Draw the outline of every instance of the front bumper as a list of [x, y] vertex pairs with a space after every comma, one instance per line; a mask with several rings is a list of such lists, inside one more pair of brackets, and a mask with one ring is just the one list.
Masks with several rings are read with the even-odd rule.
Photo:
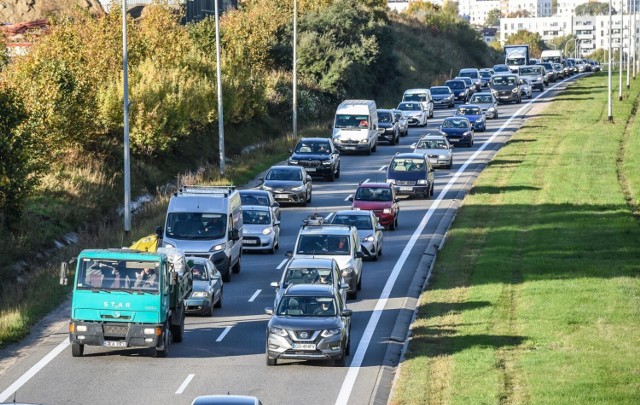
[[429, 192], [429, 185], [393, 185], [397, 195], [418, 195], [425, 194]]
[[268, 235], [262, 235], [264, 234], [256, 235], [243, 235], [243, 241], [242, 250], [259, 250], [270, 249], [274, 247], [275, 240], [275, 236], [273, 232]]
[[461, 137], [447, 137], [448, 140], [450, 144], [455, 144], [453, 145], [460, 144], [469, 144], [471, 141], [471, 136], [465, 136]]
[[[272, 190], [272, 192], [276, 201], [286, 203], [297, 203], [304, 202], [306, 198], [305, 191], [295, 192], [286, 190], [280, 191]], [[244, 249], [244, 244], [243, 247]]]
[[378, 136], [378, 141], [385, 141], [391, 143], [395, 142], [395, 132], [393, 128], [387, 128], [389, 129], [385, 129], [383, 133], [379, 133]]
[[313, 176], [330, 176], [333, 170], [333, 165], [331, 164], [326, 165], [322, 164], [310, 164], [312, 165], [304, 164], [295, 164], [289, 163], [289, 165], [303, 167], [308, 175]]
[[455, 98], [450, 98], [452, 99], [433, 99], [434, 107], [440, 106], [444, 106], [447, 107], [454, 102]]
[[446, 157], [444, 158], [440, 158], [439, 155], [429, 155], [428, 157], [432, 167], [446, 167], [449, 165], [450, 159]]
[[473, 124], [474, 129], [476, 130], [483, 129], [485, 127], [485, 123], [484, 120], [482, 121], [475, 121]]
[[369, 151], [370, 147], [369, 143], [349, 142], [334, 142], [335, 146], [339, 151], [344, 152], [364, 152]]
[[208, 312], [211, 307], [211, 303], [212, 297], [204, 297], [202, 298], [190, 298], [185, 301], [186, 308], [185, 313], [190, 314], [204, 314], [208, 313]]
[[419, 116], [407, 116], [408, 125], [418, 125], [422, 124], [422, 121]]
[[297, 343], [310, 343], [316, 346], [315, 350], [309, 350], [293, 349], [293, 342], [289, 337], [285, 337], [269, 333], [267, 340], [267, 355], [273, 359], [291, 359], [314, 360], [330, 360], [340, 358], [343, 354], [346, 348], [341, 335], [336, 335], [325, 338], [320, 338], [315, 341], [306, 341]]
[[[86, 345], [110, 347], [114, 348], [137, 347], [156, 347], [162, 343], [162, 334], [167, 333], [162, 324], [138, 324], [110, 322], [87, 322], [75, 320], [70, 320], [74, 327], [74, 331], [69, 333], [69, 339], [71, 343], [78, 343]], [[163, 331], [161, 335], [144, 333], [144, 329], [151, 329], [155, 331], [158, 328]], [[78, 331], [78, 326], [86, 327], [86, 331]]]
[[514, 93], [511, 91], [507, 91], [509, 92], [498, 92], [495, 96], [498, 101], [503, 102], [507, 102], [518, 101], [518, 92]]

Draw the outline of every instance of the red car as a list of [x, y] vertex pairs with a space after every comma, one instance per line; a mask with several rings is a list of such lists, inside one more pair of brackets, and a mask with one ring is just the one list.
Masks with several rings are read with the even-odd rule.
[[392, 185], [387, 183], [361, 183], [358, 188], [354, 196], [349, 199], [352, 203], [352, 208], [357, 209], [373, 211], [378, 218], [380, 225], [386, 227], [391, 230], [395, 230], [398, 225], [398, 217], [399, 209], [398, 200], [396, 194]]

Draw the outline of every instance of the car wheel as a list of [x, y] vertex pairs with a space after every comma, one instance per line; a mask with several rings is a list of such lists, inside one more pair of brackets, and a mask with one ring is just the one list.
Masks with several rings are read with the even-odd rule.
[[339, 164], [335, 174], [335, 178], [339, 178], [340, 176], [340, 166]]
[[350, 299], [356, 299], [357, 297], [357, 290], [352, 290], [354, 291], [350, 291], [347, 293], [347, 297]]
[[431, 183], [430, 192], [430, 196], [433, 196], [434, 194], [434, 187], [435, 187], [433, 182]]
[[328, 175], [328, 180], [331, 182], [335, 181], [336, 175], [335, 177], [335, 173], [333, 170], [329, 176]]
[[452, 157], [451, 159], [448, 165], [447, 164], [447, 169], [451, 169], [452, 167]]
[[371, 155], [372, 151], [372, 149], [370, 146], [365, 153], [367, 155]]
[[225, 282], [230, 282], [231, 280], [231, 274], [232, 272], [230, 266], [228, 269], [227, 267], [227, 272], [224, 274], [222, 274], [222, 280]]
[[398, 133], [396, 133], [395, 139], [395, 143], [396, 145], [400, 143], [400, 134]]
[[310, 203], [312, 200], [312, 190], [310, 190], [308, 196], [306, 200], [307, 203]]
[[222, 307], [223, 299], [223, 289], [222, 287], [220, 291], [220, 295], [219, 299], [214, 306], [216, 308], [220, 308]]
[[389, 226], [389, 230], [393, 231], [394, 230], [396, 229], [396, 224], [397, 220], [395, 218], [394, 220]]
[[340, 367], [344, 367], [346, 364], [346, 356], [344, 352], [344, 350], [339, 357], [333, 360], [334, 367], [335, 366]]
[[350, 351], [351, 347], [350, 334], [349, 332], [349, 336], [345, 350], [345, 355], [348, 356], [351, 354]]
[[358, 279], [357, 286], [357, 290], [361, 290], [362, 286], [362, 274], [360, 274], [360, 278]]
[[376, 250], [376, 251], [371, 258], [372, 261], [376, 261], [378, 260], [378, 256], [379, 256], [378, 250]]
[[271, 359], [267, 353], [266, 358], [266, 362], [267, 366], [273, 366], [277, 365], [277, 359]]
[[213, 295], [209, 306], [209, 307], [207, 311], [207, 315], [209, 316], [213, 316], [214, 312], [215, 304], [213, 302], [214, 298]]
[[531, 99], [532, 99], [532, 93], [530, 93], [528, 98]]
[[499, 115], [497, 111], [494, 116], [494, 119], [498, 119], [499, 117]]
[[84, 352], [84, 346], [86, 345], [77, 342], [73, 342], [71, 345], [72, 353], [72, 357], [82, 357]]

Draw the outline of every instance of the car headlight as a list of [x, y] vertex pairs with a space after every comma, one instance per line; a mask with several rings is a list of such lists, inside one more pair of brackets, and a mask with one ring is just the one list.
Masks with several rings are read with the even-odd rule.
[[495, 112], [495, 108], [493, 107], [491, 107], [487, 109], [487, 112], [491, 113]]
[[334, 143], [340, 143], [342, 142], [341, 139], [340, 139], [336, 137], [334, 138], [333, 139]]
[[322, 337], [328, 337], [341, 334], [341, 329], [339, 328], [334, 328], [336, 329], [331, 329], [323, 330], [323, 332], [321, 334]]
[[292, 191], [300, 191], [304, 190], [305, 186], [304, 188], [304, 185], [300, 185], [302, 186], [294, 187], [293, 186]]
[[466, 94], [464, 92], [460, 92], [459, 95], [459, 96], [463, 96]]
[[364, 238], [361, 240], [364, 242], [372, 242], [374, 241], [374, 237], [373, 236], [369, 236]]
[[269, 235], [272, 231], [273, 230], [269, 227], [262, 229], [262, 234], [265, 235]]
[[353, 267], [348, 267], [342, 270], [342, 276], [345, 277], [349, 275], [354, 271]]
[[391, 184], [395, 184], [395, 179], [386, 179], [386, 183]]
[[298, 160], [294, 160], [290, 159], [289, 162], [289, 163], [293, 165], [297, 165], [299, 163]]
[[327, 161], [323, 161], [322, 164], [323, 165], [330, 165], [332, 164], [331, 160], [325, 160]]
[[389, 208], [384, 208], [383, 211], [384, 214], [389, 214], [393, 211]]
[[260, 187], [264, 190], [270, 191], [273, 190], [273, 187], [267, 186], [268, 185], [263, 185]]
[[444, 155], [439, 155], [438, 158], [440, 159], [444, 159], [448, 156]]
[[512, 89], [512, 93], [517, 93], [519, 90], [517, 87]]
[[207, 292], [201, 291], [196, 291], [192, 293], [191, 297], [194, 298], [204, 298], [208, 296]]
[[175, 248], [175, 246], [169, 243], [164, 243], [163, 247], [164, 246], [166, 248], [171, 248], [171, 249]]
[[542, 81], [542, 77], [540, 76], [539, 75], [536, 79], [536, 80], [541, 81]]
[[417, 181], [417, 184], [424, 185], [428, 184], [427, 180], [423, 179], [421, 179]]
[[464, 133], [463, 136], [467, 136], [471, 134], [470, 131], [468, 131]]
[[497, 91], [493, 89], [491, 89], [492, 94], [498, 94], [498, 91]]
[[288, 335], [286, 330], [281, 328], [274, 327], [270, 327], [269, 330], [270, 333], [275, 335], [280, 336], [286, 337]]
[[220, 244], [216, 245], [212, 247], [209, 251], [213, 252], [217, 252], [223, 250], [226, 246], [225, 242]]
[[482, 122], [483, 124], [484, 118], [480, 117], [481, 118], [478, 118], [476, 122], [481, 124]]

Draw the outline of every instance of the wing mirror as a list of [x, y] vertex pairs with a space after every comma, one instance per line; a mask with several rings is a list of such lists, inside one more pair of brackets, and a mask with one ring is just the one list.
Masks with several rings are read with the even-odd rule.
[[352, 310], [350, 309], [343, 309], [341, 313], [342, 316], [348, 317], [352, 316]]
[[236, 228], [234, 228], [229, 231], [229, 239], [232, 241], [237, 241], [240, 239], [239, 230]]
[[275, 281], [273, 282], [272, 283], [271, 281], [270, 286], [277, 289], [278, 287], [279, 289], [279, 282]]
[[67, 262], [63, 262], [61, 263], [60, 274], [60, 285], [67, 285], [68, 283], [67, 275], [68, 273], [68, 264]]
[[357, 252], [356, 253], [356, 258], [362, 258], [360, 259], [364, 258], [364, 256], [363, 252], [359, 251]]
[[349, 196], [348, 199], [348, 201], [353, 202], [354, 201], [354, 197], [353, 196]]
[[268, 315], [273, 315], [273, 308], [271, 307], [266, 307], [265, 309], [265, 313]]
[[285, 254], [286, 257], [292, 257], [293, 255], [293, 251], [286, 251]]

